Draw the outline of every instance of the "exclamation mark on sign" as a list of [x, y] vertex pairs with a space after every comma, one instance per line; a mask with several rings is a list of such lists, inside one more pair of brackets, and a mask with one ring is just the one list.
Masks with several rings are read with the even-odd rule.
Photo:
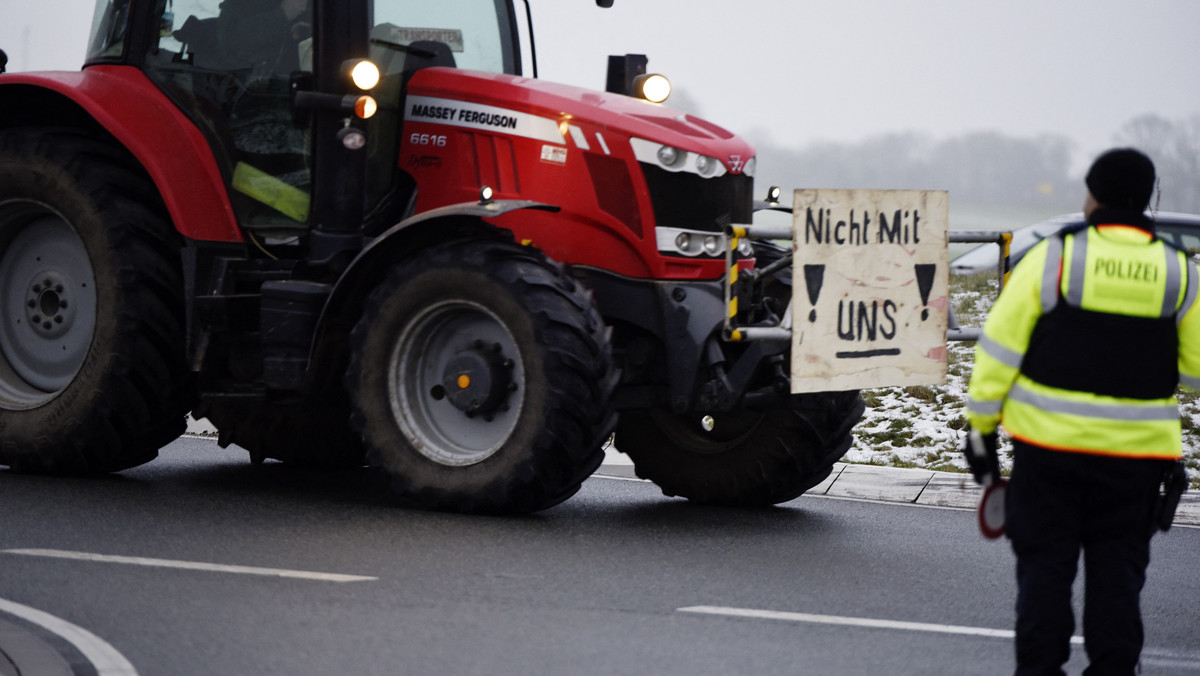
[[[928, 305], [929, 298], [932, 288], [936, 268], [936, 264], [915, 264], [914, 266], [920, 295], [923, 305]], [[929, 315], [929, 311], [926, 306], [922, 311], [921, 315], [922, 321], [927, 320]]]
[[823, 282], [824, 265], [816, 265], [804, 264], [804, 274], [807, 292], [811, 304], [814, 306], [809, 315], [809, 322], [815, 322], [817, 315], [815, 307]]

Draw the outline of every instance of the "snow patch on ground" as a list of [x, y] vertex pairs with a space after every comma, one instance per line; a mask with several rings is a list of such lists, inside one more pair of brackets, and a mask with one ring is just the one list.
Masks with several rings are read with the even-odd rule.
[[[842, 460], [853, 463], [950, 471], [966, 471], [967, 466], [960, 451], [967, 388], [974, 358], [974, 342], [953, 342], [949, 345], [947, 378], [944, 385], [885, 388], [862, 391], [868, 407], [862, 421], [855, 429], [855, 442]], [[952, 302], [960, 326], [981, 327], [998, 291], [998, 281], [985, 276], [951, 277]], [[1196, 392], [1180, 390], [1179, 394], [1183, 429], [1184, 458], [1194, 487], [1200, 487], [1200, 401]], [[1011, 469], [1011, 443], [1002, 438], [1000, 457], [1003, 471]]]

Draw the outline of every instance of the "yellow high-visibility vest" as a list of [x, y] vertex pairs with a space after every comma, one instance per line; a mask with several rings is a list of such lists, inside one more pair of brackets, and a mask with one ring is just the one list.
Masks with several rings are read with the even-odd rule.
[[1103, 225], [1043, 240], [1024, 257], [992, 309], [976, 348], [974, 370], [968, 390], [967, 416], [972, 427], [988, 434], [1001, 423], [1011, 436], [1031, 444], [1059, 450], [1128, 457], [1174, 459], [1181, 458], [1181, 425], [1174, 390], [1178, 383], [1200, 389], [1200, 322], [1195, 303], [1200, 286], [1200, 274], [1186, 255], [1133, 226]]

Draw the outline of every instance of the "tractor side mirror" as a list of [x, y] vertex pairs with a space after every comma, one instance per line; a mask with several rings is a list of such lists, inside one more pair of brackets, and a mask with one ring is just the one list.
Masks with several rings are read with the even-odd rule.
[[613, 5], [613, 0], [596, 0], [597, 7], [607, 8], [611, 8]]
[[3, 50], [0, 50], [0, 73], [4, 73], [6, 71], [6, 67], [8, 60], [7, 56]]

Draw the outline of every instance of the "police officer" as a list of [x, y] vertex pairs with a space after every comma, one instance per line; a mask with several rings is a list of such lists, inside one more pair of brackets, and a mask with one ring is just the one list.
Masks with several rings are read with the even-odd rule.
[[996, 428], [1001, 422], [1013, 440], [1013, 466], [1006, 496], [1006, 531], [1017, 558], [1016, 674], [1062, 674], [1075, 624], [1070, 595], [1081, 548], [1084, 554], [1085, 579], [1083, 632], [1090, 665], [1084, 674], [1134, 674], [1144, 640], [1139, 601], [1145, 577], [1159, 488], [1165, 472], [1181, 472], [1181, 424], [1174, 393], [1178, 383], [1200, 388], [1200, 313], [1195, 304], [1200, 285], [1196, 267], [1185, 254], [1156, 239], [1152, 221], [1144, 215], [1155, 186], [1155, 167], [1143, 153], [1125, 148], [1102, 153], [1087, 173], [1086, 225], [1042, 241], [1022, 259], [991, 311], [976, 349], [975, 365], [968, 391], [967, 420], [982, 435], [992, 462], [971, 461], [977, 480], [995, 466]]

